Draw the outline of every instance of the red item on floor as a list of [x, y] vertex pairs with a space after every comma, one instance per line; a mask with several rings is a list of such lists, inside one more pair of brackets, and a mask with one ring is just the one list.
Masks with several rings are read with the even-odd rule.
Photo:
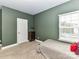
[[75, 53], [77, 55], [79, 55], [79, 49], [77, 49]]
[[71, 44], [70, 48], [71, 52], [76, 52], [78, 48], [78, 47], [77, 43], [72, 43], [74, 44]]
[[77, 55], [79, 55], [79, 42], [77, 42], [78, 47], [75, 53]]

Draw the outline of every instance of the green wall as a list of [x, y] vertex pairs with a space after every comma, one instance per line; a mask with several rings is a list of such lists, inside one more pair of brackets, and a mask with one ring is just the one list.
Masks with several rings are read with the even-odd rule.
[[[2, 42], [2, 9], [0, 9], [0, 39]], [[0, 44], [2, 43], [1, 41]]]
[[50, 9], [41, 13], [38, 14], [34, 16], [34, 20], [35, 26], [36, 36], [40, 37], [41, 40], [45, 40], [49, 38], [50, 39], [58, 39], [59, 34], [58, 36], [59, 32], [58, 28], [59, 30], [58, 26], [59, 22], [57, 21], [59, 21], [58, 16], [59, 14], [66, 13], [73, 11], [79, 10], [79, 0], [71, 0], [71, 1], [64, 4], [58, 6]]
[[2, 45], [4, 46], [16, 43], [17, 41], [17, 17], [25, 19], [28, 19], [29, 24], [28, 22], [29, 30], [30, 31], [32, 31], [31, 27], [33, 27], [33, 16], [28, 14], [23, 13], [19, 11], [14, 10], [3, 6], [2, 9]]
[[59, 13], [60, 14], [69, 12], [79, 10], [79, 5], [78, 7], [79, 3], [79, 0], [71, 0], [71, 1], [66, 3], [50, 9], [38, 14], [33, 16], [34, 15], [30, 15], [19, 11], [15, 10], [2, 6], [2, 11], [0, 11], [1, 16], [0, 17], [1, 17], [0, 20], [1, 18], [0, 23], [1, 21], [0, 26], [1, 24], [2, 28], [0, 28], [0, 31], [2, 34], [0, 34], [1, 35], [0, 38], [1, 40], [2, 38], [2, 45], [4, 46], [16, 43], [17, 41], [17, 30], [16, 32], [17, 28], [17, 20], [16, 22], [17, 18], [16, 20], [17, 17], [21, 18], [28, 19], [29, 25], [28, 24], [29, 28], [29, 31], [33, 31], [32, 28], [35, 27], [36, 36], [40, 37], [40, 40], [45, 40], [49, 38], [50, 39], [58, 39], [58, 32], [59, 34], [58, 29], [59, 29], [58, 26], [58, 22], [59, 24], [58, 20], [59, 22], [58, 17]]

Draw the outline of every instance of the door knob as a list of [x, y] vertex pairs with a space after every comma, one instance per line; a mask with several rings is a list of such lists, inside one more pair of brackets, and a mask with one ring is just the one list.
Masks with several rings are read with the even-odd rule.
[[20, 34], [20, 32], [17, 33]]

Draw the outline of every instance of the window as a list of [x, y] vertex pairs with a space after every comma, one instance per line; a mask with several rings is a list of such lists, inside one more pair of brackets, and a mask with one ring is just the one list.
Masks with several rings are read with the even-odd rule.
[[59, 15], [59, 40], [60, 40], [73, 43], [74, 42], [78, 41], [79, 39], [79, 11], [74, 11], [76, 12], [72, 12]]

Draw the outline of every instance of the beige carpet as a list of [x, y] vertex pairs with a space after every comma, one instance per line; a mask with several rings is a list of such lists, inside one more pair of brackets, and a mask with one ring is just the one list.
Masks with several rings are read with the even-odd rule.
[[[37, 53], [37, 51], [39, 46], [38, 45], [39, 43], [34, 41], [34, 42], [28, 42], [28, 43], [24, 43], [14, 47], [10, 48], [9, 49], [3, 50], [0, 51], [0, 59], [47, 59], [44, 57], [47, 56], [49, 59], [74, 59], [66, 55], [63, 55], [63, 54], [54, 50], [52, 50], [46, 47], [48, 47], [40, 46], [41, 51], [44, 53], [44, 55], [40, 53]], [[45, 56], [44, 56], [45, 55]]]
[[37, 42], [29, 42], [31, 43], [27, 42], [29, 43], [24, 43], [19, 45], [15, 47], [10, 48], [5, 50], [1, 50], [0, 53], [0, 59], [45, 59], [44, 56], [43, 56], [39, 53], [36, 52], [36, 50], [38, 47], [37, 48], [38, 44]]

